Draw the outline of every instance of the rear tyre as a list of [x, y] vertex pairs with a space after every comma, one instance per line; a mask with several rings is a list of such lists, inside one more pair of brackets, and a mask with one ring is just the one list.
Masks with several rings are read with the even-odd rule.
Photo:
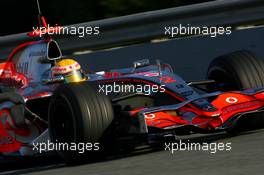
[[114, 114], [110, 100], [105, 95], [97, 93], [94, 87], [86, 82], [81, 83], [63, 84], [56, 89], [49, 105], [49, 130], [52, 143], [66, 143], [70, 145], [77, 145], [79, 149], [85, 147], [86, 151], [80, 150], [75, 151], [73, 150], [58, 150], [59, 154], [67, 164], [78, 164], [88, 160], [92, 160], [102, 152], [103, 145], [102, 145], [105, 132], [109, 127], [114, 117]]
[[238, 90], [248, 88], [255, 88], [264, 87], [264, 63], [252, 53], [248, 51], [237, 51], [227, 55], [221, 56], [215, 59], [210, 63], [207, 73], [207, 78], [210, 79], [215, 80], [217, 85], [218, 85], [217, 89], [228, 91], [229, 90]]

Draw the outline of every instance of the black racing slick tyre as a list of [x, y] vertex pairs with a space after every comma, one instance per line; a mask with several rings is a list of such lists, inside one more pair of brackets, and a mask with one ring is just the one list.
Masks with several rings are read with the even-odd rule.
[[[49, 107], [49, 132], [52, 143], [64, 145], [63, 150], [61, 147], [57, 147], [59, 155], [63, 158], [66, 163], [71, 164], [78, 164], [83, 161], [92, 160], [101, 152], [101, 144], [104, 134], [111, 124], [114, 117], [114, 114], [111, 102], [105, 95], [97, 93], [94, 87], [86, 82], [78, 83], [63, 84], [56, 89], [51, 99]], [[67, 150], [64, 149], [67, 145]]]
[[207, 79], [215, 80], [217, 85], [218, 85], [217, 90], [223, 90], [227, 91], [232, 90], [239, 90], [249, 88], [257, 88], [264, 87], [264, 63], [252, 53], [248, 51], [237, 51], [214, 59], [210, 64], [207, 71]]

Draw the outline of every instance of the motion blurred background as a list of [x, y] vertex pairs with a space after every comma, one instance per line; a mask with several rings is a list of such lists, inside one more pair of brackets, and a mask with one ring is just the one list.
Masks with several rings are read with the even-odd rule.
[[[56, 24], [62, 25], [66, 25], [102, 19], [126, 15], [136, 13], [167, 8], [191, 4], [204, 2], [211, 1], [209, 0], [159, 0], [155, 1], [151, 0], [40, 0], [41, 10], [43, 14], [46, 18], [49, 24], [53, 25]], [[37, 9], [36, 0], [0, 0], [0, 11], [1, 21], [0, 36], [31, 31], [33, 26], [37, 27], [38, 23], [37, 16], [38, 12]]]

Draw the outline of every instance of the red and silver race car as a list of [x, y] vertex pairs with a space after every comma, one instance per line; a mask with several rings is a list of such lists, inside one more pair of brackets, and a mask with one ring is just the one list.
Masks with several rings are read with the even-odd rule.
[[[75, 60], [62, 58], [60, 49], [56, 41], [46, 35], [37, 41], [28, 42], [18, 46], [0, 66], [0, 122], [0, 153], [5, 156], [16, 155], [26, 156], [39, 154], [38, 150], [33, 148], [39, 145], [50, 142], [67, 144], [90, 143], [95, 149], [91, 151], [86, 151], [90, 156], [115, 146], [121, 141], [121, 146], [127, 142], [131, 144], [146, 141], [151, 142], [173, 136], [196, 133], [210, 133], [222, 131], [242, 131], [262, 127], [264, 123], [263, 115], [264, 99], [264, 69], [263, 63], [249, 52], [241, 51], [214, 59], [208, 69], [207, 80], [186, 82], [181, 77], [174, 73], [170, 65], [158, 61], [154, 64], [150, 64], [148, 60], [141, 60], [134, 63], [133, 67], [86, 74]], [[77, 151], [59, 150], [60, 155], [69, 162], [74, 161], [80, 155]], [[45, 19], [41, 16], [42, 23], [46, 24]]]

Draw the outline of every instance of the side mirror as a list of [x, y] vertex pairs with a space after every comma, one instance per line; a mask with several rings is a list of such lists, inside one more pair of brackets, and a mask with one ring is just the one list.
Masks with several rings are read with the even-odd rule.
[[47, 56], [48, 60], [56, 60], [61, 58], [62, 56], [62, 54], [59, 46], [57, 42], [53, 40], [52, 40], [48, 42], [47, 49]]
[[149, 59], [143, 59], [141, 60], [136, 61], [133, 63], [135, 70], [137, 68], [144, 67], [150, 65], [150, 63]]

